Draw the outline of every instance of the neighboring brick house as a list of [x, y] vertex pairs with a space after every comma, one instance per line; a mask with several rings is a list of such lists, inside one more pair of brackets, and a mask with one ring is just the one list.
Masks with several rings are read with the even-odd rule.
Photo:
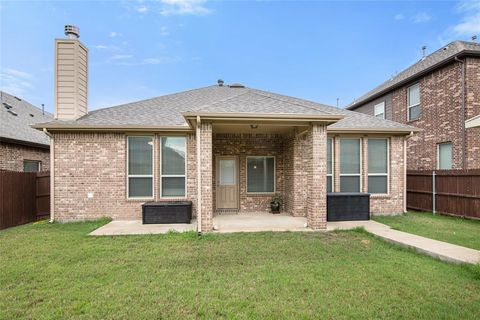
[[480, 127], [469, 127], [466, 123], [480, 114], [480, 44], [472, 42], [455, 41], [439, 49], [361, 97], [347, 107], [347, 109], [411, 125], [423, 130], [408, 140], [408, 169], [415, 170], [448, 169], [461, 169], [480, 168]]
[[284, 211], [292, 215], [307, 217], [308, 225], [314, 229], [326, 229], [326, 192], [371, 192], [371, 212], [375, 214], [393, 214], [405, 211], [406, 137], [417, 129], [413, 127], [313, 102], [246, 87], [239, 84], [223, 85], [223, 81], [211, 86], [89, 112], [87, 108], [87, 51], [74, 34], [68, 33], [70, 38], [56, 40], [55, 87], [55, 120], [34, 126], [51, 134], [53, 165], [51, 172], [52, 220], [63, 221], [94, 219], [105, 216], [115, 219], [140, 219], [141, 205], [147, 201], [191, 200], [199, 231], [211, 231], [213, 216], [220, 213], [267, 212], [273, 195], [281, 195], [284, 200]]
[[43, 122], [53, 120], [53, 116], [46, 112], [17, 97], [11, 95], [0, 90], [0, 170], [23, 171], [48, 171], [50, 166], [49, 147], [49, 138], [46, 134], [31, 127], [35, 123]]

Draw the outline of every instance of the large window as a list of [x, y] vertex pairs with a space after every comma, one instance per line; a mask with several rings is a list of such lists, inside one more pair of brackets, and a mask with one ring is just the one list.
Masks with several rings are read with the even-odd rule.
[[450, 142], [445, 142], [447, 143], [442, 143], [438, 144], [437, 151], [438, 156], [437, 167], [439, 169], [451, 169], [452, 167], [452, 143]]
[[408, 114], [408, 121], [417, 120], [420, 116], [420, 87], [418, 83], [416, 84], [411, 86], [407, 88], [408, 100], [408, 106], [407, 110]]
[[153, 137], [149, 136], [128, 136], [128, 162], [127, 166], [128, 184], [128, 197], [133, 198], [153, 198], [153, 141]]
[[361, 139], [340, 139], [340, 192], [360, 192], [361, 161], [360, 143]]
[[275, 157], [254, 156], [256, 157], [247, 157], [247, 193], [271, 193], [275, 192]]
[[333, 192], [333, 139], [328, 137], [327, 142], [327, 192]]
[[23, 164], [24, 168], [24, 172], [37, 172], [41, 171], [41, 161], [33, 160], [24, 160]]
[[381, 103], [375, 105], [374, 108], [374, 116], [378, 118], [385, 119], [385, 102], [381, 102]]
[[389, 160], [388, 151], [388, 139], [381, 138], [383, 139], [368, 139], [368, 192], [374, 194], [374, 193], [381, 194], [388, 194], [388, 164]]
[[186, 137], [182, 136], [175, 136], [170, 137], [161, 137], [161, 193], [162, 197], [182, 197], [186, 196]]

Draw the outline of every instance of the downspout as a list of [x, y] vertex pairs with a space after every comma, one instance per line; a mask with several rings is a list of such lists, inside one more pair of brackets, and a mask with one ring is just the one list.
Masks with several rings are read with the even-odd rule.
[[54, 138], [52, 134], [48, 132], [46, 128], [43, 128], [43, 132], [50, 138], [50, 218], [49, 222], [52, 223], [55, 221], [54, 202], [54, 149]]
[[466, 110], [465, 101], [466, 94], [465, 93], [465, 71], [466, 65], [465, 60], [459, 59], [458, 56], [455, 56], [455, 61], [460, 62], [462, 65], [462, 76], [461, 80], [462, 86], [462, 169], [466, 169], [466, 131], [465, 122], [466, 118], [465, 114]]
[[408, 136], [404, 137], [404, 146], [403, 150], [404, 156], [403, 158], [404, 162], [404, 175], [403, 202], [403, 210], [405, 214], [407, 211], [407, 139], [413, 136], [413, 132], [410, 132], [410, 133]]
[[197, 231], [200, 236], [202, 234], [202, 230], [201, 199], [201, 154], [200, 156], [201, 146], [200, 129], [201, 121], [200, 116], [197, 116], [196, 139], [197, 167], [196, 166], [197, 174]]

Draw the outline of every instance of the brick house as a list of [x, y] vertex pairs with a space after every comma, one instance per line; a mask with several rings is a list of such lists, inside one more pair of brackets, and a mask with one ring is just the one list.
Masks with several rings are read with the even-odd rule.
[[0, 91], [0, 170], [21, 171], [48, 171], [50, 166], [49, 148], [49, 137], [44, 133], [32, 128], [31, 125], [36, 123], [49, 121], [53, 120], [53, 116], [47, 112], [43, 112], [42, 110], [19, 98], [2, 91]]
[[326, 192], [371, 192], [371, 213], [385, 214], [402, 213], [405, 207], [406, 138], [417, 130], [410, 126], [309, 101], [246, 87], [240, 84], [224, 85], [222, 80], [215, 85], [89, 112], [87, 108], [87, 51], [75, 34], [68, 39], [56, 39], [55, 88], [55, 120], [34, 127], [48, 131], [51, 136], [53, 162], [51, 173], [52, 219], [59, 221], [94, 219], [105, 216], [115, 219], [140, 219], [141, 205], [147, 201], [191, 200], [199, 231], [211, 231], [213, 215], [224, 213], [264, 212], [269, 210], [269, 203], [275, 194], [284, 198], [283, 210], [291, 215], [307, 217], [308, 225], [314, 229], [326, 228]]
[[480, 168], [480, 127], [467, 125], [480, 115], [480, 44], [473, 42], [455, 41], [441, 48], [398, 74], [364, 95], [348, 106], [347, 109], [398, 122], [412, 125], [423, 130], [408, 140], [408, 169], [415, 170], [450, 169], [461, 169]]

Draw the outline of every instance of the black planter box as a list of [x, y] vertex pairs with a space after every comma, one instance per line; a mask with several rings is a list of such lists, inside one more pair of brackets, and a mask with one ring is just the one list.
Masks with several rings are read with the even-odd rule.
[[370, 194], [366, 193], [327, 193], [327, 221], [347, 221], [370, 220], [369, 203]]
[[164, 224], [187, 223], [191, 223], [192, 213], [192, 201], [172, 201], [170, 202], [148, 202], [142, 205], [142, 224]]

